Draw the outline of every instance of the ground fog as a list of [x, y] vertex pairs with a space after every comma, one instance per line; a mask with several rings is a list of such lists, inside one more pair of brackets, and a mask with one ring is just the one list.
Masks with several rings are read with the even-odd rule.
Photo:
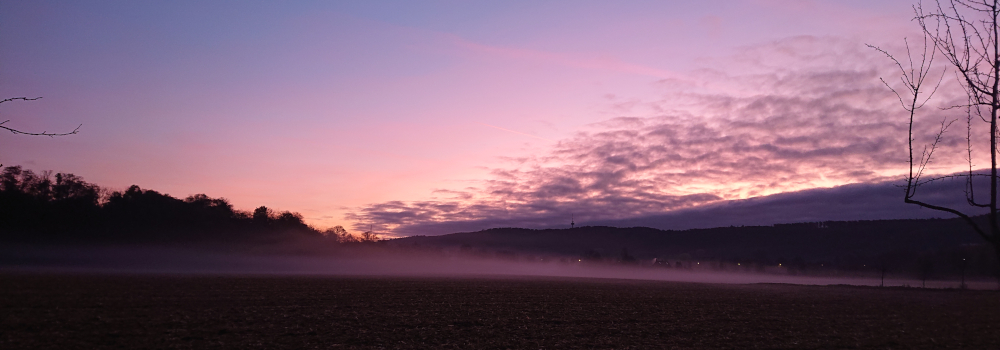
[[[821, 273], [803, 274], [783, 269], [753, 269], [724, 264], [714, 261], [688, 261], [682, 267], [658, 265], [651, 261], [639, 261], [631, 263], [595, 262], [574, 257], [536, 256], [518, 258], [510, 256], [486, 256], [436, 250], [424, 250], [372, 245], [362, 245], [317, 251], [301, 246], [289, 245], [267, 249], [218, 249], [206, 247], [160, 247], [138, 246], [46, 247], [8, 245], [0, 249], [0, 269], [8, 271], [39, 272], [158, 273], [183, 274], [259, 274], [282, 275], [379, 276], [437, 277], [488, 276], [515, 276], [597, 278], [732, 284], [772, 283], [814, 285], [846, 285], [900, 287], [962, 288], [962, 280], [954, 277], [921, 281], [904, 274], [888, 272], [884, 275], [877, 269], [861, 271], [825, 271]], [[965, 280], [965, 289], [998, 289], [997, 280], [971, 277]]]

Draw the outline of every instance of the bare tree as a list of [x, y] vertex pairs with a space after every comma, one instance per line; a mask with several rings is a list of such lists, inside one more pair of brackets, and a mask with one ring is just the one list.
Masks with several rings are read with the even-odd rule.
[[[925, 8], [921, 2], [914, 6], [915, 20], [924, 33], [923, 50], [914, 56], [907, 42], [907, 67], [883, 49], [870, 46], [892, 59], [902, 74], [901, 78], [905, 91], [895, 89], [882, 80], [896, 95], [905, 110], [909, 112], [908, 148], [909, 154], [909, 172], [906, 177], [904, 202], [930, 209], [950, 213], [961, 218], [967, 223], [1000, 254], [1000, 216], [998, 210], [998, 180], [997, 157], [998, 119], [1000, 111], [1000, 28], [997, 21], [1000, 16], [1000, 0], [935, 0], [933, 7]], [[961, 109], [965, 111], [968, 171], [965, 175], [925, 178], [925, 172], [944, 134], [955, 120], [943, 119], [934, 140], [924, 147], [918, 158], [914, 156], [914, 121], [917, 111], [924, 106], [941, 84], [941, 79], [931, 88], [925, 89], [936, 57], [940, 57], [955, 74], [967, 97], [967, 103], [945, 108], [949, 110]], [[964, 177], [966, 202], [972, 207], [988, 209], [986, 223], [975, 220], [969, 211], [930, 203], [916, 198], [918, 188], [922, 185], [949, 177]], [[988, 125], [990, 164], [989, 175], [977, 173], [973, 161], [975, 139], [973, 126], [977, 119]], [[987, 198], [976, 194], [972, 180], [988, 177], [990, 193]]]

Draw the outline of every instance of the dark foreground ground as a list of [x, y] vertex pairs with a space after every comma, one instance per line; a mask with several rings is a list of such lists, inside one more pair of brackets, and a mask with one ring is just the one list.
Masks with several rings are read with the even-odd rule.
[[835, 286], [731, 285], [594, 279], [492, 278], [451, 278], [127, 275], [72, 275], [0, 273], [0, 349], [187, 348], [453, 348], [472, 349], [495, 348], [741, 348], [947, 348], [1000, 349], [1000, 293], [989, 291], [930, 290]]

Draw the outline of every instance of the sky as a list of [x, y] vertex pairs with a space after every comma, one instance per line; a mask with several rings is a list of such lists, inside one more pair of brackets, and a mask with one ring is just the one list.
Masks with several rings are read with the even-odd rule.
[[[28, 131], [66, 132], [82, 124], [78, 135], [53, 138], [0, 134], [0, 164], [75, 174], [104, 187], [122, 190], [133, 184], [179, 197], [200, 193], [226, 198], [243, 211], [262, 205], [301, 213], [309, 224], [322, 228], [342, 225], [356, 231], [373, 226], [386, 235], [443, 234], [447, 223], [559, 228], [567, 222], [615, 222], [765, 196], [853, 184], [886, 184], [905, 174], [906, 115], [880, 77], [898, 86], [895, 66], [866, 43], [905, 55], [904, 37], [914, 49], [920, 38], [910, 1], [807, 1], [777, 0], [685, 1], [209, 1], [0, 1], [0, 97], [44, 97], [0, 104], [0, 116], [9, 126]], [[933, 108], [961, 99], [961, 91], [947, 78], [915, 129], [917, 142], [926, 142], [947, 112]], [[940, 156], [929, 172], [948, 173], [969, 167], [959, 156]], [[945, 137], [941, 153], [963, 151], [965, 134]]]

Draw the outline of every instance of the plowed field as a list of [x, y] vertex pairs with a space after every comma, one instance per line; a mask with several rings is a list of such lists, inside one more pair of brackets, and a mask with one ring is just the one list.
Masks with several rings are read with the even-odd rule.
[[0, 273], [0, 349], [201, 348], [251, 349], [256, 348], [374, 348], [397, 349], [419, 348], [458, 349], [586, 348], [631, 349], [676, 348], [792, 348], [797, 349], [820, 348], [947, 348], [1000, 349], [1000, 293], [989, 291], [930, 290], [839, 286], [755, 285], [704, 284], [601, 279], [481, 277], [403, 277], [98, 275], [23, 274]]

